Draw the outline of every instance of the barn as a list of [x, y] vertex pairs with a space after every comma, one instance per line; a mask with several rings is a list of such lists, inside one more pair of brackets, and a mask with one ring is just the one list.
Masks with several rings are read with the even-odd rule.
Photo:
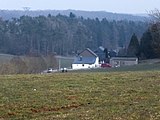
[[118, 67], [130, 65], [134, 65], [138, 64], [138, 58], [130, 57], [113, 57], [110, 59], [110, 63], [112, 67]]

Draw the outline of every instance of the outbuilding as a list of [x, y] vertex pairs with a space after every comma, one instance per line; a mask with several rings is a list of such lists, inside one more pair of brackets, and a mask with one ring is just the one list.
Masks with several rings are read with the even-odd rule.
[[113, 57], [110, 59], [110, 63], [112, 67], [119, 67], [123, 66], [134, 65], [138, 64], [138, 58], [130, 57]]

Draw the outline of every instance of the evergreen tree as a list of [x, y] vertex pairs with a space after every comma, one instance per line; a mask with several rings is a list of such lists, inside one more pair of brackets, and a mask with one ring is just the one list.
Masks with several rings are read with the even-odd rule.
[[147, 30], [143, 35], [141, 39], [140, 45], [141, 55], [142, 59], [147, 58], [147, 59], [154, 58], [154, 53], [152, 43], [153, 40], [150, 30]]
[[72, 19], [76, 17], [76, 15], [74, 13], [70, 12], [69, 17], [72, 18]]
[[139, 52], [139, 42], [137, 36], [134, 34], [133, 34], [130, 41], [127, 51], [127, 56], [132, 57], [139, 57], [139, 54], [138, 56]]
[[155, 58], [160, 58], [160, 25], [157, 23], [153, 24], [148, 30], [149, 31], [146, 31], [143, 35], [141, 39], [141, 45], [140, 43], [141, 48], [142, 58], [144, 57], [148, 59]]
[[152, 38], [153, 38], [152, 42], [152, 46], [154, 53], [154, 57], [159, 58], [160, 58], [160, 23], [156, 22], [158, 23], [152, 25], [151, 28]]

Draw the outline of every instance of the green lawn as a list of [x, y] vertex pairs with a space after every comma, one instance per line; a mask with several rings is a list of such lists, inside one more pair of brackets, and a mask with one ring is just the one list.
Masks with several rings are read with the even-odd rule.
[[160, 120], [160, 71], [155, 71], [153, 72], [150, 71], [146, 72], [113, 72], [107, 73], [103, 72], [81, 73], [58, 73], [42, 75], [0, 75], [0, 120], [31, 120], [54, 120], [52, 119], [61, 120], [102, 120], [107, 120], [111, 119], [116, 120]]

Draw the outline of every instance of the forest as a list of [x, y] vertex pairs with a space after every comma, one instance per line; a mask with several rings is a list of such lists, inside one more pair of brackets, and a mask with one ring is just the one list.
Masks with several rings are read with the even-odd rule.
[[2, 18], [0, 18], [0, 53], [16, 55], [28, 55], [32, 54], [37, 55], [45, 55], [52, 54], [68, 56], [69, 55], [74, 55], [80, 51], [86, 48], [90, 48], [90, 49], [94, 50], [100, 46], [110, 49], [127, 48], [133, 34], [135, 33], [139, 39], [141, 38], [143, 33], [148, 29], [149, 23], [145, 21], [144, 22], [140, 21], [130, 21], [126, 20], [114, 21], [116, 20], [108, 21], [106, 17], [101, 20], [97, 18], [93, 19], [88, 18], [88, 19], [82, 17], [78, 17], [71, 12], [68, 16], [63, 15], [59, 14], [55, 16], [48, 14], [48, 16], [39, 16], [33, 17], [25, 15], [18, 18], [13, 18], [10, 20], [5, 20]]

